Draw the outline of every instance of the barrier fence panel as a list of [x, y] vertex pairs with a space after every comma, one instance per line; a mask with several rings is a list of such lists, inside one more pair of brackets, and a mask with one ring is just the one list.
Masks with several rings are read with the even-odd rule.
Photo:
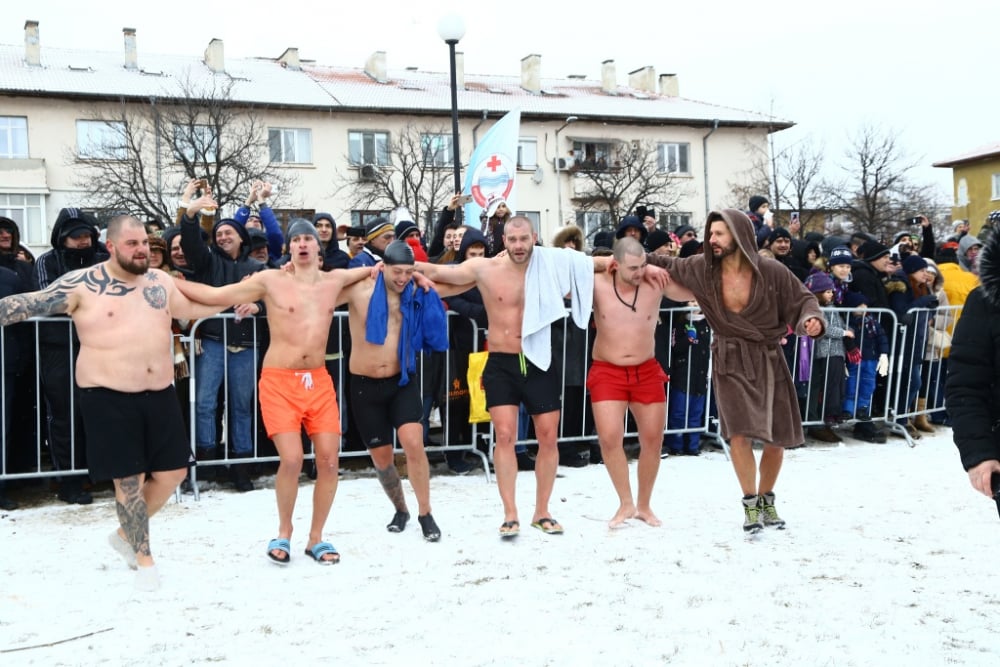
[[[913, 309], [902, 322], [888, 309], [825, 308], [824, 316], [839, 318], [844, 327], [854, 332], [854, 359], [832, 356], [820, 338], [809, 343], [790, 334], [783, 348], [799, 393], [804, 428], [819, 427], [831, 423], [883, 422], [913, 445], [902, 422], [922, 415], [944, 418], [943, 388], [952, 329], [962, 307], [950, 306], [933, 309]], [[88, 472], [83, 461], [84, 440], [73, 391], [76, 347], [71, 320], [61, 317], [31, 319], [18, 327], [0, 328], [0, 361], [4, 370], [0, 381], [4, 426], [0, 447], [0, 480], [84, 475]], [[706, 436], [721, 443], [711, 393], [711, 333], [695, 307], [661, 309], [655, 353], [670, 375], [667, 393], [667, 421], [663, 430], [665, 448], [681, 450]], [[467, 354], [480, 350], [487, 332], [455, 313], [448, 313], [449, 340], [461, 332], [466, 342], [439, 356], [421, 354], [419, 378], [433, 378], [421, 387], [426, 416], [435, 402], [441, 414], [440, 445], [425, 437], [428, 453], [471, 452], [481, 459], [488, 479], [493, 452], [492, 424], [468, 424]], [[216, 458], [199, 461], [193, 472], [238, 463], [275, 462], [279, 459], [259, 417], [256, 380], [263, 357], [257, 348], [233, 352], [225, 335], [221, 341], [221, 404], [217, 405]], [[560, 443], [596, 442], [586, 383], [593, 341], [592, 329], [580, 330], [568, 317], [554, 328], [553, 361], [561, 366], [563, 408], [557, 437]], [[326, 365], [335, 382], [344, 433], [341, 451], [342, 457], [368, 457], [362, 442], [352, 442], [348, 358], [350, 347], [346, 312], [336, 312], [333, 320]], [[205, 364], [198, 331], [210, 319], [235, 319], [231, 313], [197, 321], [178, 338], [184, 345], [190, 378], [178, 377], [175, 383], [188, 416], [191, 452], [198, 453], [199, 419], [196, 397], [201, 364]], [[251, 372], [249, 386], [239, 388], [251, 393], [252, 419], [248, 427], [252, 448], [235, 456], [229, 451], [233, 436], [230, 368], [231, 356], [244, 355]], [[253, 343], [266, 343], [266, 326], [257, 326]], [[882, 353], [889, 363], [886, 376], [878, 376], [877, 369]], [[639, 434], [627, 415], [625, 437], [634, 438]], [[9, 359], [15, 334], [21, 344], [17, 359]], [[308, 438], [303, 438], [307, 459], [315, 458]], [[538, 444], [535, 438], [519, 437], [518, 444]]]
[[[682, 450], [686, 440], [692, 448], [699, 446], [701, 437], [708, 437], [723, 447], [720, 436], [709, 428], [713, 414], [711, 408], [711, 332], [697, 307], [661, 308], [656, 336], [655, 356], [670, 377], [666, 387], [667, 401], [667, 420], [663, 428], [664, 444], [677, 443], [678, 450]], [[567, 316], [561, 323], [553, 324], [553, 363], [560, 363], [562, 407], [558, 432], [558, 443], [595, 442], [599, 439], [594, 428], [589, 395], [585, 385], [592, 359], [593, 327], [583, 330], [575, 326], [567, 308]], [[630, 414], [626, 414], [624, 438], [638, 439], [638, 430]], [[519, 428], [518, 445], [538, 445], [538, 439], [524, 435], [526, 429]], [[489, 458], [493, 460], [493, 449], [491, 441]], [[529, 419], [522, 411], [522, 418]]]

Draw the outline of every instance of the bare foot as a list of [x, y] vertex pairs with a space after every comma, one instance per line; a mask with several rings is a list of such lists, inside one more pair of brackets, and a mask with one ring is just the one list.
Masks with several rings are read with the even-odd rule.
[[616, 513], [609, 522], [609, 528], [618, 528], [623, 526], [626, 521], [636, 516], [636, 509], [631, 503], [621, 505]]
[[654, 527], [658, 527], [662, 525], [661, 520], [649, 509], [644, 509], [636, 512], [634, 517]]

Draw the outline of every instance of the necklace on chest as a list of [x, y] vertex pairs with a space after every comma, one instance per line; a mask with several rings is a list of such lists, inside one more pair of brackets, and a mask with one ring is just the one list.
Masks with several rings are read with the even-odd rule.
[[636, 305], [638, 296], [639, 286], [636, 286], [636, 288], [630, 304], [622, 298], [617, 288], [617, 281], [615, 277], [612, 277], [613, 286], [614, 292], [619, 301], [633, 312], [636, 312]]

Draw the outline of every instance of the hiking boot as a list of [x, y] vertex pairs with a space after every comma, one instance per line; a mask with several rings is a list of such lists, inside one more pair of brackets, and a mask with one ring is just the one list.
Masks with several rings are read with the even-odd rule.
[[243, 463], [241, 464], [233, 464], [230, 466], [233, 485], [237, 491], [242, 493], [255, 490], [254, 485], [249, 475], [249, 464]]
[[870, 421], [856, 423], [853, 430], [853, 437], [859, 440], [877, 444], [885, 443], [887, 439], [885, 433], [879, 429]]
[[782, 530], [785, 528], [785, 522], [778, 514], [775, 507], [775, 495], [772, 491], [759, 495], [759, 503], [760, 515], [764, 525]]
[[69, 478], [59, 482], [57, 497], [62, 501], [71, 504], [90, 505], [93, 501], [92, 495], [88, 491], [84, 490], [81, 478]]
[[806, 435], [811, 438], [822, 442], [833, 443], [838, 443], [843, 441], [827, 424], [821, 427], [812, 427], [806, 430]]
[[745, 514], [745, 521], [743, 527], [744, 531], [748, 533], [755, 533], [763, 529], [764, 525], [762, 520], [758, 495], [749, 495], [742, 498]]

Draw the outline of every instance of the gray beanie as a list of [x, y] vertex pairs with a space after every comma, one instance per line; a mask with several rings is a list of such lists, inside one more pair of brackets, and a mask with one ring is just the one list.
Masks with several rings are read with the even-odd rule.
[[315, 237], [318, 244], [320, 241], [318, 232], [313, 224], [309, 220], [302, 218], [293, 218], [289, 223], [286, 237], [289, 241], [296, 236], [304, 234], [309, 234]]

